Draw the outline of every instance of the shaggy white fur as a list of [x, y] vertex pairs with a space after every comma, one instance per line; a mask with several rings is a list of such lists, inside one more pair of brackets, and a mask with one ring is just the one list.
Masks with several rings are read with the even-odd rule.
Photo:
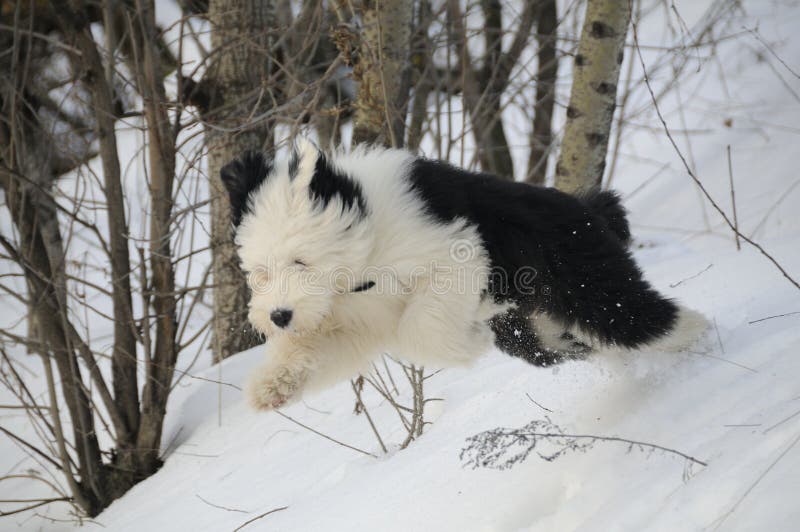
[[[360, 150], [328, 156], [329, 164], [359, 183], [369, 209], [368, 221], [358, 220], [356, 211], [346, 209], [337, 196], [324, 208], [312, 200], [308, 189], [319, 153], [314, 144], [300, 138], [294, 146], [300, 160], [293, 180], [288, 163], [277, 164], [271, 177], [251, 196], [250, 213], [245, 215], [236, 235], [243, 267], [248, 272], [252, 293], [249, 312], [250, 322], [267, 337], [268, 362], [252, 374], [245, 390], [250, 403], [259, 410], [277, 407], [296, 397], [301, 390], [318, 389], [368, 368], [372, 360], [387, 350], [417, 365], [448, 366], [468, 364], [487, 351], [495, 338], [486, 321], [507, 308], [485, 296], [489, 270], [488, 258], [475, 229], [460, 219], [448, 224], [431, 224], [419, 199], [410, 192], [405, 176], [413, 156], [397, 150]], [[276, 310], [292, 311], [291, 323], [285, 328], [277, 327], [269, 317]], [[351, 291], [367, 282], [376, 283], [369, 290]]]

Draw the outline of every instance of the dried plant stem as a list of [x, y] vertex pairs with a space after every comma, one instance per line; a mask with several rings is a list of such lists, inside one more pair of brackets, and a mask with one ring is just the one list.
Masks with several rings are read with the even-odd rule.
[[741, 250], [741, 246], [739, 236], [739, 228], [735, 195], [735, 191], [732, 168], [731, 151], [730, 145], [727, 145], [727, 158], [729, 174], [729, 178], [733, 215], [735, 239], [737, 250]]
[[337, 444], [373, 458], [377, 458], [377, 456], [373, 454], [358, 448], [342, 442], [306, 425], [283, 413], [278, 410], [274, 411], [282, 417], [324, 438]]
[[283, 507], [279, 507], [263, 513], [247, 521], [232, 531], [237, 532], [255, 521], [267, 516], [273, 513], [284, 510], [288, 508], [288, 505]]
[[386, 447], [371, 417], [367, 408], [362, 399], [360, 389], [352, 379], [351, 381], [351, 386], [357, 398], [357, 401], [366, 417], [371, 428], [376, 437], [381, 448], [384, 454], [388, 452]]

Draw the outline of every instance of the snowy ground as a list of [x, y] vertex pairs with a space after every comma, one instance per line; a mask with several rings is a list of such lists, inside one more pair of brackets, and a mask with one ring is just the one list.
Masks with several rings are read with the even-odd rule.
[[[444, 399], [427, 405], [425, 434], [403, 451], [396, 448], [405, 435], [394, 411], [374, 395], [367, 395], [367, 405], [391, 451], [377, 459], [338, 445], [273, 413], [251, 413], [236, 388], [262, 355], [260, 347], [183, 380], [171, 403], [164, 440], [166, 462], [162, 470], [137, 486], [96, 519], [107, 530], [231, 530], [269, 510], [287, 507], [251, 523], [245, 530], [429, 530], [433, 531], [586, 530], [796, 530], [800, 509], [800, 294], [764, 256], [746, 244], [737, 252], [730, 230], [699, 196], [652, 114], [641, 116], [624, 141], [614, 186], [627, 196], [639, 260], [649, 279], [663, 292], [706, 314], [716, 325], [691, 352], [610, 354], [540, 370], [494, 351], [472, 368], [443, 371], [426, 381], [426, 396]], [[795, 279], [800, 278], [797, 153], [800, 136], [800, 80], [752, 36], [720, 49], [719, 60], [706, 60], [678, 93], [661, 103], [667, 120], [675, 129], [678, 143], [717, 202], [730, 211], [726, 145], [731, 145], [739, 221], [743, 231], [761, 243]], [[623, 443], [599, 442], [584, 453], [568, 453], [549, 463], [534, 455], [509, 470], [469, 469], [458, 456], [468, 436], [497, 427], [517, 427], [545, 417], [571, 433], [622, 437], [675, 449], [709, 463], [704, 468], [669, 453], [631, 450]], [[335, 439], [374, 454], [382, 454], [364, 416], [353, 414], [354, 397], [348, 382], [283, 410], [285, 414]], [[790, 68], [800, 69], [799, 7], [795, 2], [747, 2], [747, 28], [758, 25]], [[70, 526], [22, 517], [15, 522], [23, 529], [58, 529]], [[717, 64], [726, 64], [723, 82]], [[691, 26], [692, 12], [681, 12]], [[686, 113], [678, 113], [680, 95]]]
[[[445, 401], [430, 404], [428, 419], [434, 423], [408, 449], [375, 459], [341, 447], [274, 414], [248, 412], [235, 389], [224, 386], [222, 416], [217, 416], [218, 385], [196, 380], [180, 392], [167, 434], [179, 434], [163, 470], [138, 486], [97, 519], [112, 530], [161, 530], [168, 526], [197, 530], [227, 530], [273, 508], [289, 506], [251, 526], [267, 530], [609, 530], [692, 530], [724, 525], [723, 530], [790, 530], [800, 514], [796, 498], [800, 485], [800, 397], [800, 329], [792, 316], [748, 325], [753, 320], [797, 306], [797, 295], [781, 282], [762, 283], [776, 275], [757, 254], [743, 251], [694, 252], [679, 244], [664, 244], [639, 255], [659, 287], [714, 317], [719, 329], [696, 353], [675, 355], [646, 353], [567, 364], [554, 370], [538, 370], [498, 353], [491, 353], [472, 369], [444, 371], [428, 381], [427, 392]], [[665, 453], [627, 452], [626, 444], [600, 443], [584, 454], [568, 454], [550, 463], [533, 456], [508, 471], [464, 469], [458, 453], [469, 435], [499, 426], [516, 427], [545, 416], [574, 433], [619, 436], [673, 448], [708, 462], [708, 467], [692, 466], [684, 479], [686, 461]], [[343, 385], [285, 410], [286, 414], [334, 438], [373, 453], [381, 452], [363, 416], [354, 416], [350, 385]], [[403, 437], [393, 412], [373, 399], [368, 404], [386, 440], [398, 444]], [[223, 381], [237, 383], [262, 354], [256, 349], [226, 362], [220, 371]], [[788, 258], [785, 265], [797, 271], [800, 257], [788, 242], [771, 247]], [[669, 285], [703, 269], [709, 263], [715, 264], [707, 273], [670, 290]], [[219, 380], [219, 367], [201, 376]], [[225, 511], [210, 504], [242, 510], [248, 513]], [[712, 243], [701, 237], [699, 246]]]

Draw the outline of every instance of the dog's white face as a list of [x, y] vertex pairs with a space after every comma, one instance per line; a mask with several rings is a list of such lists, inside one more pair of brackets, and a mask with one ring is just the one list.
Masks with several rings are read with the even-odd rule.
[[242, 266], [247, 275], [251, 293], [249, 320], [258, 331], [268, 336], [278, 334], [303, 334], [319, 329], [331, 312], [338, 296], [358, 286], [373, 244], [366, 204], [360, 187], [347, 176], [332, 166], [313, 144], [301, 138], [296, 144], [290, 160], [273, 166], [261, 156], [252, 153], [223, 169], [223, 181], [229, 189], [235, 224], [240, 217], [236, 237]]

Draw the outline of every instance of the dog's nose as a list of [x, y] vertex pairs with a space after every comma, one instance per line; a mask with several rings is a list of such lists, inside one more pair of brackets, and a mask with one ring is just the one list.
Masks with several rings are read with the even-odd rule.
[[281, 328], [285, 328], [291, 320], [293, 314], [291, 310], [285, 309], [278, 309], [271, 312], [270, 317], [271, 321], [277, 326]]

